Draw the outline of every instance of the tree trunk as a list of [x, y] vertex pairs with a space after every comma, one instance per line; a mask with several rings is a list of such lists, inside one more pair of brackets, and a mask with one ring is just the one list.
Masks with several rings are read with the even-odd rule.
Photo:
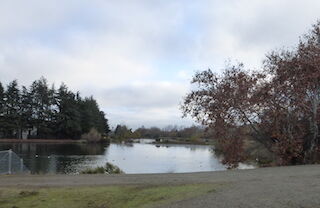
[[318, 142], [317, 143], [319, 131], [317, 120], [317, 116], [319, 104], [319, 95], [320, 89], [318, 88], [317, 88], [312, 100], [311, 99], [312, 107], [312, 115], [310, 121], [311, 132], [311, 136], [306, 154], [307, 159], [306, 157], [305, 159], [309, 160], [311, 163], [315, 162], [316, 156], [316, 150]]

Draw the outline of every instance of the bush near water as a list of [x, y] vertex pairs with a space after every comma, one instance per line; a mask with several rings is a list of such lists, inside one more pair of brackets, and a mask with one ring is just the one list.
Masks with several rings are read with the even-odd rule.
[[105, 166], [106, 167], [97, 167], [92, 169], [88, 169], [81, 172], [81, 174], [124, 174], [124, 173], [120, 168], [115, 165], [114, 165], [111, 163], [107, 162]]

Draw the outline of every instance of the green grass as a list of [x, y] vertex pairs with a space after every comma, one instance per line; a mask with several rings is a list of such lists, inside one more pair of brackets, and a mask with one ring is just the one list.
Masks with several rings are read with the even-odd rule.
[[159, 186], [108, 186], [86, 187], [58, 188], [39, 188], [35, 189], [25, 188], [0, 188], [0, 207], [3, 208], [84, 208], [131, 208], [152, 207], [156, 205], [164, 205], [171, 202], [197, 196], [202, 194], [215, 192], [217, 186], [212, 184], [195, 184], [191, 185]]

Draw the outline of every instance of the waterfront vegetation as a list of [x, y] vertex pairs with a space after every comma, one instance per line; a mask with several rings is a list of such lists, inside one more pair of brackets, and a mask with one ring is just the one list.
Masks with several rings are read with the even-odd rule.
[[55, 207], [64, 208], [126, 208], [128, 207], [133, 208], [150, 207], [162, 205], [172, 202], [198, 196], [202, 194], [214, 192], [218, 186], [213, 184], [194, 184], [192, 185], [133, 185], [111, 186], [79, 187], [75, 187], [71, 188], [67, 187], [59, 188], [37, 188], [36, 190], [32, 190], [32, 188], [0, 188], [0, 207], [5, 208], [57, 208]]
[[143, 126], [135, 130], [130, 129], [125, 125], [117, 125], [116, 129], [111, 133], [111, 137], [114, 142], [125, 141], [129, 142], [133, 139], [139, 139], [144, 138], [155, 139], [155, 143], [168, 143], [199, 144], [207, 144], [209, 137], [210, 139], [210, 134], [204, 127], [200, 126], [180, 127], [172, 125], [169, 125], [164, 128], [153, 127], [147, 128]]

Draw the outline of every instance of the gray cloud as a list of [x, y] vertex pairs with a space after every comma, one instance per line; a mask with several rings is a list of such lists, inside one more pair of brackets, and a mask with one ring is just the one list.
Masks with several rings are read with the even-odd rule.
[[[280, 1], [276, 0], [265, 1], [235, 0], [219, 3], [215, 2], [204, 12], [208, 30], [206, 31], [208, 35], [202, 39], [200, 43], [199, 56], [199, 61], [201, 66], [216, 64], [214, 66], [223, 67], [225, 60], [229, 59], [241, 61], [251, 68], [259, 68], [264, 58], [265, 54], [276, 48], [290, 47], [298, 42], [298, 37], [308, 30], [313, 23], [319, 18], [320, 2], [315, 0], [308, 0], [304, 1], [294, 0], [284, 0]], [[214, 11], [211, 9], [216, 6]]]
[[120, 88], [116, 88], [108, 89], [104, 90], [102, 94], [100, 94], [103, 103], [108, 106], [114, 107], [119, 106], [137, 108], [141, 108], [160, 107], [158, 106], [166, 107], [170, 107], [177, 106], [182, 97], [186, 92], [186, 88], [185, 83], [183, 84], [164, 82], [161, 83], [157, 82], [152, 83], [143, 83], [129, 86], [125, 86]]
[[190, 119], [181, 119], [180, 104], [182, 101], [182, 97], [187, 93], [189, 82], [156, 82], [146, 82], [136, 83], [118, 88], [114, 88], [102, 90], [101, 91], [93, 89], [87, 89], [84, 93], [88, 94], [93, 93], [98, 99], [100, 103], [106, 110], [106, 112], [110, 112], [108, 115], [113, 126], [119, 123], [127, 124], [135, 128], [143, 125], [146, 126], [158, 126], [163, 127], [169, 124], [190, 125], [193, 123]]

